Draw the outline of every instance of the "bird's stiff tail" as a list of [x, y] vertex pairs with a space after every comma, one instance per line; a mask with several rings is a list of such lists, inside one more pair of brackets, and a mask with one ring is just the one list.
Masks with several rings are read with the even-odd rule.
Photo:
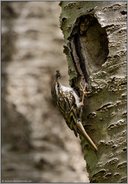
[[77, 121], [76, 126], [77, 124], [77, 127], [82, 135], [83, 135], [83, 138], [84, 136], [94, 149], [95, 150], [97, 151], [98, 149], [94, 142], [92, 140], [87, 133], [84, 128], [81, 122], [82, 121]]

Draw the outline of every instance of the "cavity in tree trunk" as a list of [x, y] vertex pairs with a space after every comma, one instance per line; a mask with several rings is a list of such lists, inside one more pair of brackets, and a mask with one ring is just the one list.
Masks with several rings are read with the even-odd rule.
[[126, 18], [127, 14], [126, 9], [127, 7], [126, 2], [83, 2], [61, 2], [60, 4], [62, 11], [60, 18], [61, 28], [63, 32], [65, 41], [64, 52], [66, 53], [68, 62], [69, 82], [71, 87], [80, 95], [80, 83], [87, 83], [87, 88], [89, 93], [85, 99], [83, 117], [83, 124], [86, 131], [94, 141], [98, 148], [97, 153], [91, 148], [86, 140], [81, 137], [81, 144], [85, 159], [87, 163], [87, 169], [89, 174], [90, 182], [100, 183], [101, 182], [126, 182], [127, 178], [127, 173], [126, 169], [127, 167], [126, 152], [127, 148], [126, 141], [126, 85], [127, 81], [126, 74]]

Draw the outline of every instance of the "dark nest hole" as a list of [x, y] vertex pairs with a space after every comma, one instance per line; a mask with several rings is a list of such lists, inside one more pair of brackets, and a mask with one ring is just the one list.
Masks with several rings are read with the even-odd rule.
[[85, 63], [88, 71], [91, 72], [99, 71], [102, 65], [107, 60], [108, 52], [109, 54], [108, 45], [108, 39], [106, 31], [104, 27], [101, 27], [101, 26], [97, 19], [91, 14], [87, 15], [81, 16], [79, 23], [79, 32], [81, 41], [82, 49], [83, 54], [85, 59]]

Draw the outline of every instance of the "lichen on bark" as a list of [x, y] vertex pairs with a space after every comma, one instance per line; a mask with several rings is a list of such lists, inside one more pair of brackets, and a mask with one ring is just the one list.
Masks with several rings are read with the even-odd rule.
[[85, 65], [89, 76], [88, 81], [90, 88], [90, 93], [86, 100], [85, 109], [83, 115], [83, 124], [86, 130], [98, 147], [98, 152], [96, 153], [92, 150], [90, 148], [87, 142], [81, 138], [81, 144], [85, 159], [87, 163], [87, 167], [89, 174], [90, 182], [126, 182], [127, 178], [126, 143], [126, 88], [127, 83], [126, 72], [126, 13], [127, 9], [126, 2], [61, 2], [60, 4], [62, 11], [60, 18], [61, 28], [64, 34], [65, 46], [65, 52], [67, 56], [69, 73], [70, 86], [73, 80], [78, 81], [78, 74], [76, 70], [70, 53], [68, 49], [68, 45], [69, 39], [76, 21], [81, 16], [85, 16], [85, 21], [92, 18], [89, 24], [83, 25], [87, 27], [81, 28], [87, 30], [80, 38], [80, 40], [85, 61]]

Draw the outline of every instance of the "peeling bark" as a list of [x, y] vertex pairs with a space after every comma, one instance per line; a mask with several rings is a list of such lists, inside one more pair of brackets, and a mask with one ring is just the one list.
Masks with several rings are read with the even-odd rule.
[[101, 182], [127, 182], [127, 176], [126, 146], [126, 85], [127, 81], [126, 74], [126, 10], [126, 2], [61, 2], [62, 12], [60, 18], [61, 28], [63, 32], [65, 41], [64, 51], [67, 55], [69, 76], [70, 78], [70, 84], [80, 95], [80, 82], [88, 84], [88, 90], [89, 94], [85, 100], [85, 109], [83, 115], [83, 124], [87, 132], [94, 141], [98, 147], [98, 151], [97, 153], [93, 151], [86, 141], [81, 138], [81, 144], [86, 162], [87, 162], [87, 167], [89, 174], [90, 182], [100, 183]]

